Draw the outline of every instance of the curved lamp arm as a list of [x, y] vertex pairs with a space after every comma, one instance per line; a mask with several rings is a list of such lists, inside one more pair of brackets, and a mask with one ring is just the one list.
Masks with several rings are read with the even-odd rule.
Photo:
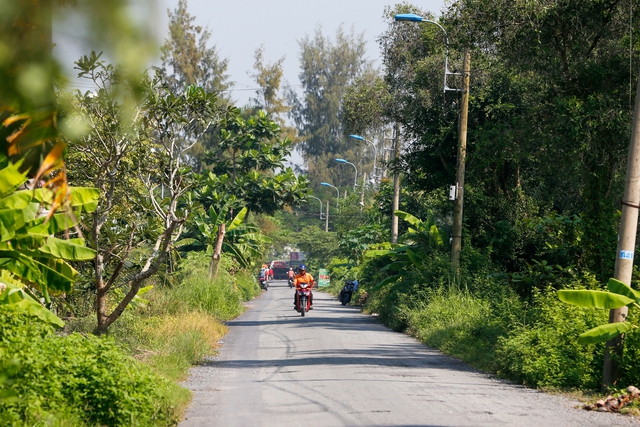
[[457, 89], [449, 88], [447, 84], [447, 76], [452, 75], [462, 75], [459, 73], [453, 73], [448, 70], [448, 57], [449, 49], [448, 36], [446, 30], [438, 23], [434, 21], [425, 19], [418, 15], [411, 13], [407, 14], [399, 14], [395, 15], [395, 21], [423, 22], [428, 23], [434, 24], [440, 28], [443, 32], [445, 36], [445, 62], [444, 77], [443, 92], [452, 91], [462, 91], [461, 89]]
[[354, 163], [349, 162], [344, 159], [338, 158], [336, 158], [335, 161], [339, 163], [349, 164], [350, 165], [354, 167], [355, 171], [354, 186], [354, 190], [356, 189], [357, 183], [357, 177], [358, 173], [357, 168]]

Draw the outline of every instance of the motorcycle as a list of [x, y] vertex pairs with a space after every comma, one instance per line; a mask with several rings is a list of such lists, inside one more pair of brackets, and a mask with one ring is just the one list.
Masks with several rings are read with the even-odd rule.
[[306, 283], [302, 283], [296, 291], [297, 298], [296, 299], [296, 310], [300, 313], [303, 318], [306, 312], [310, 310], [311, 287], [312, 286]]
[[354, 290], [354, 283], [351, 281], [346, 281], [344, 286], [340, 292], [338, 296], [338, 300], [342, 303], [343, 306], [347, 305], [351, 300]]
[[288, 280], [288, 284], [291, 289], [293, 286], [293, 279], [291, 276]]
[[266, 291], [268, 290], [268, 283], [266, 279], [267, 278], [262, 277], [258, 278], [261, 289], [262, 289]]

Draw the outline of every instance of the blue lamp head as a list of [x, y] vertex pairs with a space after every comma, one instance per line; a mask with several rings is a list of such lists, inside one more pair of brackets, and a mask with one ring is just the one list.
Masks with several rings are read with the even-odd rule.
[[341, 163], [347, 163], [347, 161], [343, 159], [339, 158], [336, 158], [335, 161]]
[[424, 20], [421, 16], [411, 13], [407, 14], [399, 14], [395, 15], [395, 21], [406, 21], [421, 22]]
[[353, 135], [349, 135], [349, 139], [350, 138], [358, 140], [363, 140], [365, 139], [361, 136], [360, 135], [352, 134]]
[[321, 182], [320, 185], [325, 186], [330, 186], [332, 185], [326, 182]]

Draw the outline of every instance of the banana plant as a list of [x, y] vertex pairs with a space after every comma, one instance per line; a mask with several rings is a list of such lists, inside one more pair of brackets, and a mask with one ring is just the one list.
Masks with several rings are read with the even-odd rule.
[[62, 326], [62, 321], [42, 306], [35, 292], [39, 292], [47, 305], [51, 305], [50, 290], [56, 291], [69, 292], [78, 275], [77, 271], [70, 265], [68, 261], [87, 261], [95, 258], [95, 251], [84, 246], [84, 238], [67, 239], [56, 238], [55, 234], [66, 232], [72, 227], [77, 227], [77, 218], [81, 211], [89, 212], [96, 208], [99, 192], [93, 188], [78, 188], [68, 187], [70, 204], [67, 212], [60, 210], [55, 211], [51, 208], [59, 206], [56, 193], [46, 187], [33, 190], [19, 190], [27, 181], [27, 174], [20, 171], [21, 162], [11, 164], [4, 158], [0, 162], [4, 166], [0, 171], [0, 292], [0, 304], [11, 304], [44, 320], [55, 325]]
[[261, 256], [261, 246], [265, 239], [256, 228], [243, 223], [248, 210], [245, 206], [232, 220], [227, 222], [226, 219], [229, 212], [229, 204], [224, 204], [217, 213], [212, 205], [208, 212], [200, 213], [194, 220], [200, 236], [195, 240], [213, 250], [213, 254], [209, 270], [210, 278], [214, 275], [221, 251], [232, 254], [242, 267], [250, 266], [250, 259]]
[[365, 257], [379, 257], [386, 256], [390, 257], [391, 262], [383, 267], [380, 271], [390, 271], [394, 274], [386, 278], [375, 286], [379, 287], [398, 280], [410, 269], [422, 266], [427, 257], [427, 251], [431, 248], [441, 246], [443, 242], [436, 224], [434, 218], [430, 217], [423, 221], [407, 212], [398, 210], [394, 213], [398, 218], [402, 219], [410, 224], [408, 231], [399, 238], [401, 245], [386, 244], [387, 247], [382, 248], [365, 252]]
[[[563, 302], [581, 307], [604, 309], [614, 309], [626, 306], [640, 308], [640, 293], [617, 279], [611, 278], [607, 284], [608, 291], [586, 290], [562, 290], [558, 291], [558, 298]], [[593, 328], [579, 335], [578, 343], [583, 344], [593, 344], [607, 341], [638, 327], [626, 321], [622, 322], [610, 323]]]

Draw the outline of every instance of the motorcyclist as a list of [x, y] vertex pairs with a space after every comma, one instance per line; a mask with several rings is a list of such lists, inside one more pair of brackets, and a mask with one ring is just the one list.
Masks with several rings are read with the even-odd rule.
[[310, 304], [312, 310], [313, 300], [313, 294], [311, 291], [315, 283], [313, 277], [308, 273], [306, 273], [306, 266], [302, 263], [298, 268], [298, 273], [293, 280], [296, 291], [294, 295], [294, 308], [297, 307], [297, 300], [298, 296], [297, 291], [300, 287], [301, 284], [306, 283], [310, 284], [310, 296], [309, 300]]
[[289, 268], [288, 275], [289, 286], [292, 287], [293, 285], [293, 280], [295, 276], [295, 271], [294, 273], [293, 268]]

